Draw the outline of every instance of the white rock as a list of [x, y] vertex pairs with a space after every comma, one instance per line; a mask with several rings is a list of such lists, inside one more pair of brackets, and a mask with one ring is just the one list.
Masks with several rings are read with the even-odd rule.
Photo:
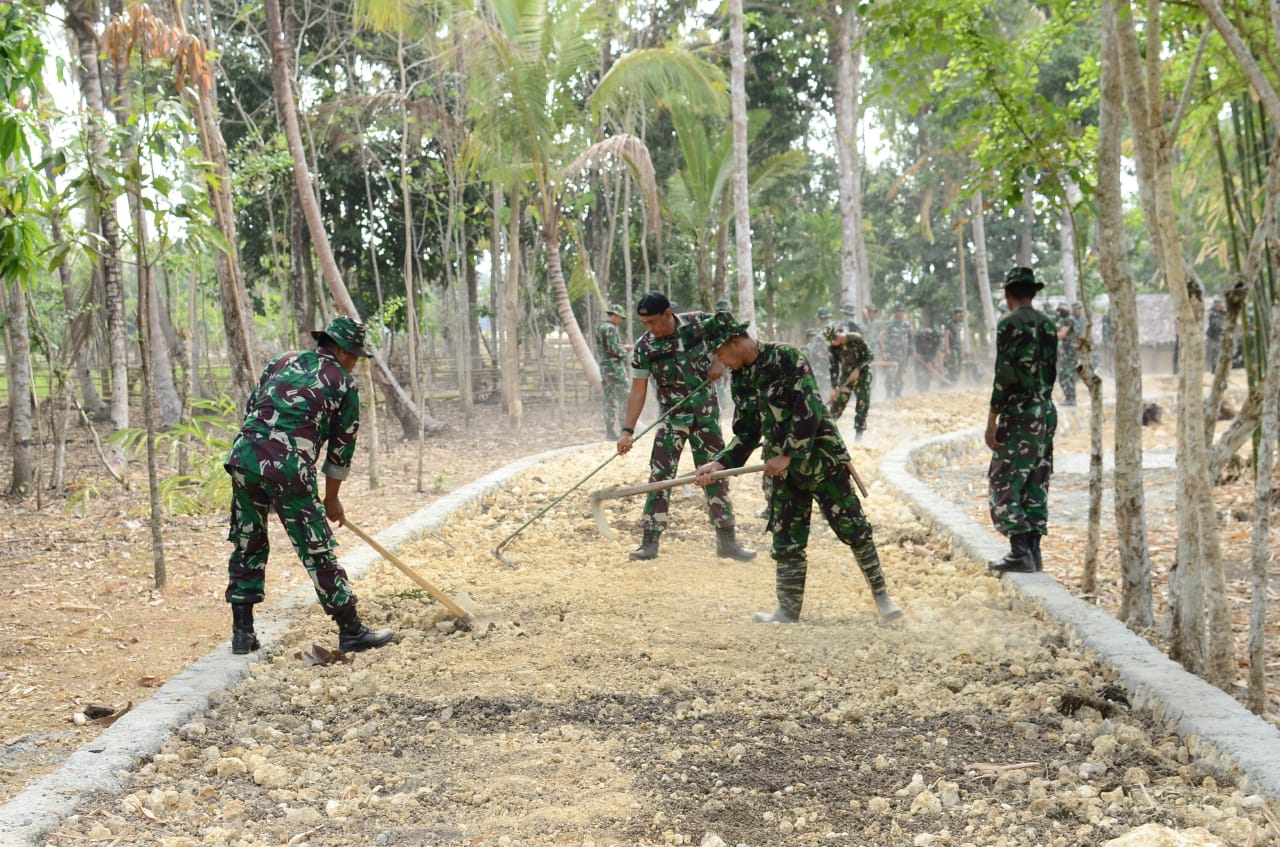
[[253, 771], [253, 779], [256, 784], [265, 788], [282, 788], [288, 785], [291, 780], [289, 772], [286, 768], [275, 764], [264, 764]]
[[1174, 830], [1159, 824], [1150, 823], [1132, 830], [1119, 837], [1102, 843], [1101, 847], [1227, 847], [1224, 843], [1203, 829]]

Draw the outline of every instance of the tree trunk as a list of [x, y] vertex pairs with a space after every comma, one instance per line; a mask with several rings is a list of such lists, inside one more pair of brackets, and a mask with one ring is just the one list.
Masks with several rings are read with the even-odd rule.
[[989, 347], [995, 337], [996, 322], [993, 296], [990, 281], [985, 233], [985, 209], [983, 192], [978, 189], [973, 198], [972, 222], [974, 245], [975, 271], [977, 276], [977, 286], [981, 301], [985, 332], [983, 345]]
[[[1059, 227], [1059, 236], [1064, 296], [1069, 304], [1080, 300], [1077, 282], [1077, 271], [1075, 259], [1075, 228], [1071, 208], [1073, 202], [1070, 198], [1073, 186], [1068, 184], [1066, 201], [1060, 212]], [[1078, 195], [1078, 188], [1074, 193]]]
[[1116, 48], [1115, 11], [1111, 2], [1103, 2], [1103, 46], [1100, 89], [1098, 179], [1097, 197], [1099, 240], [1099, 270], [1109, 293], [1115, 353], [1114, 505], [1122, 583], [1119, 618], [1134, 630], [1143, 630], [1154, 623], [1150, 557], [1146, 541], [1145, 510], [1143, 485], [1142, 402], [1142, 376], [1135, 288], [1125, 236], [1121, 175], [1121, 151], [1124, 129], [1123, 98]]
[[7, 494], [11, 497], [24, 498], [34, 489], [36, 471], [35, 408], [32, 401], [30, 346], [26, 300], [21, 282], [17, 278], [4, 281], [7, 320], [4, 330], [9, 402], [9, 428], [13, 458], [11, 479]]
[[[1269, 566], [1272, 554], [1270, 543], [1270, 504], [1275, 502], [1272, 469], [1277, 456], [1277, 446], [1280, 441], [1280, 321], [1273, 318], [1280, 313], [1280, 287], [1276, 287], [1277, 294], [1271, 306], [1273, 321], [1267, 360], [1269, 364], [1264, 381], [1263, 408], [1255, 467], [1254, 516], [1251, 557], [1251, 596], [1247, 651], [1249, 659], [1248, 704], [1255, 713], [1264, 714], [1268, 700], [1266, 681], [1266, 616], [1269, 586]], [[1274, 222], [1275, 211], [1267, 217]]]
[[870, 287], [866, 264], [866, 251], [862, 231], [862, 165], [858, 143], [858, 126], [860, 114], [861, 65], [863, 54], [863, 23], [856, 3], [845, 2], [831, 12], [836, 16], [834, 36], [831, 41], [832, 59], [836, 69], [835, 101], [836, 123], [836, 146], [841, 217], [841, 279], [842, 303], [858, 308], [859, 315], [869, 300]]
[[[1179, 530], [1178, 568], [1186, 589], [1171, 648], [1179, 661], [1194, 671], [1202, 669], [1207, 679], [1217, 685], [1229, 684], [1234, 674], [1234, 643], [1220, 555], [1217, 516], [1208, 475], [1206, 438], [1203, 427], [1203, 345], [1201, 291], [1192, 292], [1183, 263], [1181, 240], [1174, 201], [1172, 141], [1163, 123], [1159, 50], [1149, 50], [1145, 70], [1126, 46], [1124, 36], [1119, 53], [1127, 82], [1145, 86], [1146, 102], [1136, 111], [1133, 97], [1130, 101], [1130, 117], [1136, 144], [1152, 155], [1150, 176], [1155, 218], [1148, 220], [1148, 229], [1159, 233], [1161, 269], [1175, 304], [1181, 360], [1189, 365], [1179, 368], [1178, 456]], [[1149, 45], [1160, 44], [1159, 0], [1149, 0], [1144, 30]], [[1128, 0], [1119, 3], [1121, 27], [1132, 33], [1133, 20]], [[1203, 651], [1197, 637], [1204, 632], [1204, 610], [1198, 601], [1201, 590], [1208, 609], [1208, 649]]]
[[[518, 190], [512, 189], [506, 243], [505, 283], [500, 316], [503, 333], [501, 348], [503, 357], [502, 382], [504, 406], [512, 432], [519, 432], [522, 427], [523, 417], [520, 376], [519, 334], [518, 330], [520, 282], [519, 264], [521, 210]], [[494, 215], [498, 214], [501, 207], [501, 190], [495, 183], [495, 202]], [[495, 276], [498, 267], [495, 261]]]
[[573, 313], [572, 306], [563, 273], [560, 255], [559, 215], [553, 210], [547, 214], [547, 219], [543, 226], [543, 237], [546, 255], [548, 277], [552, 284], [559, 321], [564, 330], [590, 384], [595, 390], [601, 390], [601, 380], [599, 368]]
[[[231, 393], [239, 406], [256, 384], [258, 371], [253, 353], [257, 340], [240, 265], [235, 211], [231, 193], [233, 184], [227, 157], [227, 151], [218, 116], [216, 87], [210, 79], [207, 89], [198, 92], [193, 87], [187, 90], [185, 98], [196, 122], [202, 153], [211, 167], [211, 179], [207, 180], [207, 188], [215, 225], [225, 240], [228, 249], [215, 251], [214, 258], [220, 308], [232, 380]], [[181, 4], [175, 0], [169, 0], [161, 6], [168, 22], [181, 32], [187, 32]]]
[[[293, 162], [294, 181], [312, 242], [328, 289], [338, 309], [358, 321], [360, 316], [342, 278], [334, 257], [324, 224], [319, 203], [313, 191], [289, 75], [287, 56], [288, 49], [283, 38], [278, 0], [265, 0], [264, 9], [266, 15], [271, 56], [271, 72], [273, 96], [284, 126], [286, 139]], [[381, 355], [376, 350], [371, 365], [375, 377], [386, 393], [389, 406], [400, 422], [405, 436], [412, 439], [419, 431], [435, 432], [443, 428], [445, 424], [419, 411], [392, 374]]]
[[1033, 199], [1034, 185], [1030, 176], [1023, 178], [1023, 193], [1022, 204], [1023, 218], [1018, 227], [1017, 265], [1031, 267], [1034, 259], [1034, 237], [1035, 209]]
[[751, 244], [748, 173], [747, 124], [748, 119], [745, 86], [745, 48], [743, 0], [730, 0], [731, 36], [731, 122], [732, 126], [734, 227], [737, 282], [738, 319], [754, 326], [755, 318], [754, 283]]
[[[96, 171], [107, 156], [107, 142], [98, 123], [106, 113], [99, 56], [101, 49], [92, 5], [84, 0], [72, 0], [64, 5], [66, 24], [73, 37], [79, 61], [78, 72], [81, 92], [86, 104], [89, 155], [93, 158], [88, 168], [95, 185], [95, 214], [101, 242], [98, 253], [102, 276], [111, 380], [109, 409], [113, 428], [118, 431], [129, 427], [129, 399], [128, 354], [119, 228], [113, 196], [108, 195], [106, 179], [97, 178]], [[127, 464], [124, 452], [115, 442], [107, 447], [106, 459], [114, 474], [120, 474]]]

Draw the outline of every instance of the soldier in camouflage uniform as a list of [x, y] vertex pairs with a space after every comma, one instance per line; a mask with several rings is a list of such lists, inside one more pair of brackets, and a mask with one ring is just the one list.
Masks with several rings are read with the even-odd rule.
[[963, 337], [967, 330], [963, 310], [959, 308], [954, 308], [951, 317], [944, 325], [944, 373], [954, 384], [960, 380], [963, 362]]
[[871, 362], [874, 358], [869, 345], [853, 318], [855, 311], [852, 307], [844, 307], [846, 322], [829, 326], [824, 333], [831, 358], [830, 373], [833, 387], [829, 399], [829, 408], [833, 421], [838, 422], [851, 396], [855, 398], [855, 440], [860, 441], [865, 430], [869, 411], [872, 380]]
[[[345, 514], [338, 492], [351, 467], [360, 415], [358, 387], [353, 372], [359, 358], [372, 355], [364, 349], [364, 326], [345, 316], [335, 317], [324, 330], [311, 333], [319, 343], [318, 349], [284, 353], [269, 363], [247, 401], [244, 421], [232, 444], [225, 466], [232, 479], [232, 497], [228, 540], [234, 543], [225, 598], [233, 610], [232, 651], [243, 655], [260, 648], [254, 628], [253, 606], [264, 599], [265, 570], [269, 553], [268, 512], [276, 511], [296, 552], [310, 576], [321, 605], [339, 626], [339, 648], [347, 652], [382, 646], [394, 636], [390, 630], [371, 631], [360, 622], [356, 608], [358, 599], [333, 551], [336, 542], [325, 518], [343, 526]], [[325, 477], [324, 500], [318, 499], [316, 467], [322, 447], [327, 449], [321, 470]]]
[[1206, 330], [1206, 343], [1205, 347], [1206, 369], [1210, 372], [1214, 372], [1221, 347], [1221, 339], [1224, 332], [1226, 323], [1226, 312], [1225, 305], [1222, 300], [1215, 300], [1208, 315]]
[[616, 441], [618, 437], [617, 426], [619, 420], [625, 413], [627, 390], [625, 367], [630, 345], [622, 344], [617, 327], [625, 320], [625, 313], [622, 306], [613, 303], [606, 311], [605, 317], [597, 327], [595, 335], [596, 353], [601, 375], [604, 420], [606, 428], [606, 440]]
[[886, 327], [884, 335], [886, 356], [897, 365], [890, 373], [888, 379], [888, 394], [892, 397], [900, 397], [903, 389], [907, 365], [914, 352], [914, 339], [911, 325], [906, 316], [905, 307], [897, 306], [894, 310], [894, 318]]
[[[635, 344], [631, 357], [632, 379], [625, 420], [616, 450], [623, 456], [633, 447], [634, 429], [645, 403], [649, 377], [655, 379], [659, 404], [665, 416], [657, 431], [650, 458], [650, 482], [674, 479], [684, 444], [688, 440], [696, 464], [705, 463], [723, 448], [718, 406], [713, 384], [724, 370], [705, 343], [705, 327], [713, 316], [700, 311], [675, 315], [665, 294], [651, 290], [640, 301], [636, 310], [647, 332]], [[735, 520], [725, 480], [705, 489], [710, 516], [717, 533], [717, 556], [748, 562], [756, 552], [738, 544], [735, 535]], [[649, 560], [657, 557], [660, 537], [668, 522], [668, 490], [650, 492], [645, 502], [642, 524], [644, 534], [641, 546], [629, 554], [632, 559]]]
[[1077, 323], [1066, 304], [1057, 307], [1057, 322], [1056, 335], [1058, 340], [1056, 360], [1057, 380], [1063, 392], [1063, 406], [1076, 406], [1076, 397], [1075, 393], [1077, 376], [1075, 368], [1078, 362]]
[[747, 325], [719, 313], [709, 330], [709, 345], [715, 346], [717, 358], [733, 371], [732, 390], [735, 404], [734, 439], [713, 460], [698, 467], [699, 484], [707, 484], [709, 475], [721, 469], [741, 467], [759, 446], [767, 475], [773, 483], [768, 529], [773, 533], [771, 554], [776, 563], [776, 611], [756, 613], [756, 622], [794, 623], [800, 618], [807, 572], [806, 552], [814, 500], [839, 540], [851, 547], [883, 620], [892, 620], [903, 615], [888, 593], [870, 526], [855, 492], [848, 451], [823, 401], [807, 359], [794, 346], [759, 342], [747, 335]]
[[932, 376], [937, 373], [938, 361], [941, 343], [941, 332], [937, 327], [924, 326], [914, 336], [915, 355], [913, 356], [916, 366], [916, 391], [923, 392], [930, 390]]
[[1040, 540], [1047, 531], [1049, 483], [1053, 468], [1053, 440], [1058, 416], [1051, 396], [1056, 376], [1057, 333], [1053, 321], [1031, 305], [1035, 294], [1041, 287], [1030, 268], [1014, 267], [1006, 275], [1004, 288], [1010, 311], [997, 325], [996, 359], [985, 441], [994, 453], [988, 470], [990, 514], [995, 528], [1010, 539], [1011, 551], [1002, 559], [989, 565], [994, 572], [1032, 572], [1041, 570]]

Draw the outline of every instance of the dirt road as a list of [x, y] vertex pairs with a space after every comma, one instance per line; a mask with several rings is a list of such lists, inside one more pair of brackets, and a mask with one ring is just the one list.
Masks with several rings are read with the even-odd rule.
[[[907, 615], [895, 625], [880, 625], [851, 553], [815, 524], [804, 618], [795, 626], [752, 624], [751, 612], [772, 607], [773, 566], [765, 551], [747, 565], [716, 559], [699, 492], [673, 498], [673, 523], [654, 562], [629, 561], [639, 500], [610, 502], [615, 542], [598, 538], [586, 499], [591, 488], [644, 481], [644, 449], [610, 467], [507, 548], [516, 567], [504, 567], [489, 552], [494, 542], [608, 455], [606, 446], [538, 467], [400, 555], [452, 589], [464, 586], [495, 623], [479, 633], [452, 631], [439, 609], [390, 566], [378, 567], [361, 585], [370, 623], [395, 627], [399, 642], [341, 665], [309, 666], [299, 654], [313, 643], [332, 645], [331, 627], [318, 611], [309, 612], [276, 652], [134, 774], [125, 793], [101, 795], [49, 837], [48, 844], [156, 844], [165, 847], [337, 847], [341, 845], [754, 845], [1098, 845], [1145, 824], [1213, 831], [1187, 843], [1262, 844], [1280, 838], [1273, 810], [1200, 761], [1148, 714], [1130, 711], [1106, 670], [1070, 648], [1060, 629], [1013, 605], [981, 563], [952, 559], [874, 477], [881, 453], [910, 438], [976, 424], [981, 403], [959, 394], [908, 399], [873, 413], [870, 438], [853, 452], [873, 492], [867, 502], [891, 588]], [[759, 484], [747, 477], [732, 484], [743, 542], [762, 548]]]

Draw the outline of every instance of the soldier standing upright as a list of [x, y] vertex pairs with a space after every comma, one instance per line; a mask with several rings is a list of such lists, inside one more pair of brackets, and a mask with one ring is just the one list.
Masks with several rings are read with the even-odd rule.
[[932, 376], [938, 373], [938, 361], [941, 344], [941, 332], [937, 327], [924, 326], [914, 335], [916, 386], [916, 390], [920, 392], [928, 391], [931, 386]]
[[944, 363], [944, 373], [953, 383], [957, 383], [961, 376], [963, 361], [963, 345], [964, 336], [967, 330], [963, 310], [958, 307], [953, 310], [950, 318], [944, 325], [945, 344]]
[[907, 366], [914, 351], [914, 341], [912, 327], [906, 316], [905, 308], [899, 305], [895, 307], [893, 320], [887, 325], [885, 332], [885, 346], [887, 357], [897, 365], [890, 373], [888, 380], [888, 396], [899, 397], [902, 393]]
[[618, 437], [617, 425], [624, 415], [627, 396], [625, 365], [630, 346], [622, 344], [617, 327], [626, 319], [622, 305], [613, 304], [608, 307], [604, 318], [596, 328], [596, 353], [601, 375], [604, 420], [606, 429], [606, 440], [616, 441]]
[[993, 453], [988, 472], [990, 512], [994, 527], [1010, 540], [1011, 550], [1003, 559], [988, 564], [994, 572], [1030, 572], [1042, 570], [1040, 540], [1047, 533], [1049, 483], [1053, 468], [1053, 440], [1058, 416], [1051, 396], [1056, 376], [1057, 334], [1052, 320], [1031, 305], [1036, 292], [1042, 288], [1030, 268], [1014, 267], [1006, 274], [1004, 289], [1010, 312], [997, 325], [996, 358], [985, 441]]
[[741, 467], [759, 446], [767, 475], [773, 482], [768, 528], [772, 533], [771, 555], [776, 563], [775, 583], [778, 606], [773, 612], [758, 612], [753, 620], [763, 623], [796, 623], [801, 615], [807, 574], [807, 547], [814, 501], [839, 539], [851, 548], [883, 621], [899, 618], [903, 613], [889, 595], [872, 532], [855, 491], [849, 454], [834, 421], [825, 407], [808, 362], [798, 349], [789, 345], [758, 342], [747, 334], [747, 326], [724, 313], [716, 315], [708, 336], [719, 360], [733, 371], [732, 389], [735, 405], [734, 438], [718, 455], [698, 468], [699, 484], [707, 484], [709, 475], [720, 469]]
[[1056, 359], [1057, 380], [1063, 392], [1063, 406], [1076, 406], [1076, 366], [1078, 362], [1077, 324], [1066, 304], [1057, 307], [1057, 325], [1056, 334], [1058, 339]]
[[865, 430], [870, 406], [871, 374], [870, 365], [874, 357], [868, 344], [853, 318], [855, 311], [852, 307], [845, 307], [846, 322], [833, 324], [826, 331], [825, 336], [831, 358], [832, 391], [829, 397], [829, 408], [833, 422], [838, 422], [851, 397], [855, 397], [855, 441], [860, 441]]
[[[632, 449], [634, 429], [644, 406], [650, 377], [655, 379], [659, 405], [665, 416], [658, 428], [650, 456], [650, 482], [674, 479], [685, 442], [689, 443], [696, 464], [704, 463], [723, 449], [717, 398], [712, 384], [724, 372], [705, 342], [705, 326], [713, 316], [703, 312], [675, 314], [666, 295], [652, 290], [641, 299], [636, 310], [647, 332], [635, 343], [631, 356], [632, 381], [621, 435], [616, 445], [620, 456]], [[738, 544], [735, 532], [735, 520], [728, 494], [727, 480], [705, 487], [709, 515], [717, 533], [717, 556], [744, 561], [754, 558], [755, 552]], [[650, 492], [644, 504], [643, 542], [629, 557], [641, 560], [656, 559], [661, 535], [668, 523], [668, 490]]]
[[1205, 352], [1207, 370], [1211, 372], [1215, 370], [1216, 363], [1221, 347], [1221, 339], [1225, 329], [1226, 321], [1226, 312], [1224, 303], [1220, 300], [1215, 300], [1212, 306], [1207, 319]]

